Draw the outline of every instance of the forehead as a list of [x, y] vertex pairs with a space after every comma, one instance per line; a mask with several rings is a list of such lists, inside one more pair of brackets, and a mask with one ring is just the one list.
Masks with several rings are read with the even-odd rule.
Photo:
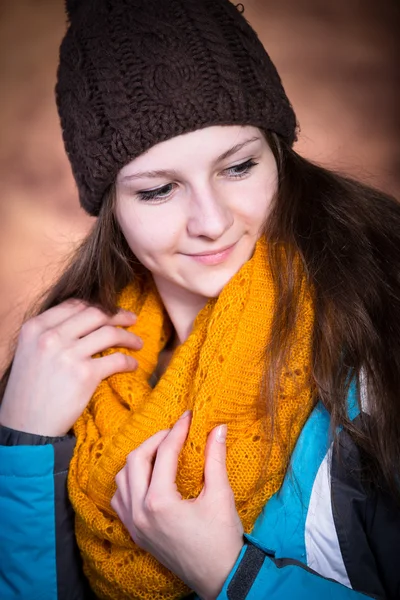
[[257, 138], [264, 139], [259, 129], [252, 126], [233, 126], [213, 126], [180, 135], [155, 145], [147, 151], [124, 166], [119, 173], [118, 180], [136, 171], [152, 168], [177, 168], [184, 164], [189, 163], [194, 157], [198, 161], [213, 161], [228, 150], [248, 140]]

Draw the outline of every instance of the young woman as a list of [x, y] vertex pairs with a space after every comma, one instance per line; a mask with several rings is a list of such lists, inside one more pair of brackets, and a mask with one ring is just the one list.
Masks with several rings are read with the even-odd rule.
[[98, 219], [67, 270], [47, 295], [38, 313], [23, 324], [11, 366], [3, 376], [0, 415], [0, 598], [80, 599], [94, 597], [109, 599], [247, 599], [400, 597], [400, 514], [398, 476], [400, 456], [400, 207], [392, 198], [306, 161], [291, 148], [296, 136], [296, 120], [272, 62], [238, 8], [226, 0], [156, 0], [116, 2], [86, 0], [68, 3], [69, 27], [61, 48], [56, 97], [66, 146], [83, 207]]

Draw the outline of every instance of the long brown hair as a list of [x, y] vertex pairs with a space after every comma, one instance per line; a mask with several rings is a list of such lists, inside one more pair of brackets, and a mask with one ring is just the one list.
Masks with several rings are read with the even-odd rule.
[[[304, 159], [275, 135], [267, 132], [266, 136], [278, 164], [279, 178], [278, 191], [264, 231], [269, 243], [270, 260], [278, 292], [267, 362], [268, 377], [275, 387], [279, 384], [275, 373], [280, 373], [287, 360], [299, 305], [298, 278], [305, 275], [313, 295], [315, 318], [313, 337], [313, 368], [312, 377], [318, 396], [330, 413], [333, 431], [340, 425], [347, 430], [368, 459], [368, 477], [378, 485], [383, 482], [399, 497], [398, 475], [400, 462], [400, 206], [393, 198], [349, 178], [342, 176]], [[114, 214], [115, 190], [110, 189], [106, 196], [99, 216], [93, 228], [76, 252], [68, 268], [45, 296], [36, 315], [73, 296], [100, 307], [108, 313], [116, 312], [118, 292], [134, 277], [143, 274], [144, 269], [133, 255], [119, 227]], [[368, 399], [368, 415], [362, 412], [356, 426], [348, 416], [347, 396], [350, 382], [359, 379], [362, 372]], [[11, 368], [10, 364], [0, 383], [0, 399], [3, 395]], [[358, 401], [361, 409], [361, 393], [358, 385]]]
[[[299, 301], [297, 280], [304, 272], [313, 295], [315, 318], [313, 334], [313, 378], [319, 398], [331, 414], [331, 424], [334, 432], [340, 425], [347, 430], [361, 451], [365, 480], [380, 487], [387, 487], [400, 502], [399, 472], [400, 468], [400, 206], [395, 199], [379, 191], [317, 165], [303, 158], [274, 135], [268, 135], [279, 166], [279, 187], [274, 206], [266, 224], [270, 258], [278, 293], [270, 344], [270, 373], [279, 373], [288, 355], [290, 334], [294, 327]], [[349, 416], [348, 393], [351, 382], [357, 382], [357, 403], [361, 412], [356, 426]], [[360, 378], [364, 386], [362, 403]], [[278, 251], [283, 244], [285, 253]]]

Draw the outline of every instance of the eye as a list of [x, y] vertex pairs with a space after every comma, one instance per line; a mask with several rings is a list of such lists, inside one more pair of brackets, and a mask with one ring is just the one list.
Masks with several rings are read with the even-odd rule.
[[155, 189], [149, 190], [144, 190], [137, 192], [137, 195], [141, 201], [163, 201], [169, 197], [173, 189], [173, 184], [171, 183]]
[[243, 177], [249, 173], [258, 163], [253, 160], [254, 159], [250, 159], [240, 164], [235, 165], [224, 170], [224, 173], [227, 173], [229, 177], [234, 178], [239, 178]]

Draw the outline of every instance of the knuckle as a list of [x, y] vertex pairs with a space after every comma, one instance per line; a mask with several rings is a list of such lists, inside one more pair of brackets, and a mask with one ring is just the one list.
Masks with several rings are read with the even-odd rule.
[[168, 440], [168, 437], [171, 438], [171, 436], [167, 436], [166, 438], [162, 440], [158, 447], [157, 453], [160, 455], [163, 455], [163, 457], [167, 457], [170, 453], [170, 440]]
[[138, 364], [137, 360], [130, 356], [127, 356], [126, 354], [126, 368], [129, 369], [137, 368]]
[[136, 542], [141, 540], [140, 534], [144, 533], [148, 530], [149, 526], [149, 522], [147, 516], [143, 510], [139, 510], [135, 512], [132, 518], [134, 527], [136, 531], [137, 540], [133, 540]]
[[81, 382], [87, 382], [91, 380], [92, 380], [93, 376], [92, 369], [91, 369], [89, 364], [85, 362], [79, 362], [75, 367], [74, 372], [74, 376]]
[[112, 344], [113, 343], [118, 340], [118, 330], [117, 328], [112, 326], [113, 325], [104, 325], [102, 328], [103, 333], [107, 338], [108, 342]]
[[117, 488], [121, 488], [122, 485], [124, 480], [123, 470], [122, 470], [118, 472], [115, 478], [115, 481]]
[[100, 308], [93, 306], [88, 306], [86, 310], [86, 315], [88, 319], [88, 320], [92, 321], [96, 323], [102, 322], [106, 319], [106, 315], [105, 314]]
[[122, 326], [115, 326], [114, 324], [113, 328], [117, 336], [125, 341], [130, 340], [132, 336], [135, 337], [135, 334], [134, 334], [126, 329]]
[[21, 327], [19, 337], [22, 341], [23, 340], [29, 341], [35, 338], [40, 334], [41, 330], [41, 326], [38, 317], [27, 320]]
[[177, 454], [177, 450], [179, 447], [180, 443], [175, 431], [171, 430], [169, 435], [164, 438], [160, 444], [158, 449], [158, 453], [163, 454], [164, 457], [169, 457], [173, 458]]
[[83, 300], [78, 298], [72, 297], [65, 301], [65, 304], [68, 304], [74, 306], [87, 306], [87, 303]]
[[159, 514], [163, 513], [165, 511], [167, 504], [165, 498], [164, 498], [158, 494], [153, 493], [149, 492], [146, 497], [144, 502], [144, 506], [147, 513], [152, 515]]
[[111, 344], [115, 346], [119, 345], [123, 346], [124, 344], [131, 346], [135, 340], [137, 336], [136, 336], [125, 329], [111, 325], [106, 325], [102, 328], [106, 330], [106, 334]]
[[[110, 504], [111, 508], [117, 513], [118, 513], [119, 505], [119, 497], [118, 488], [117, 490], [111, 499]], [[118, 484], [117, 485], [118, 487]]]
[[130, 469], [131, 467], [132, 466], [137, 463], [139, 452], [139, 450], [138, 449], [131, 451], [128, 455], [126, 461], [127, 468]]
[[119, 310], [112, 315], [112, 319], [115, 320], [119, 321], [121, 318], [123, 319], [132, 314], [130, 311], [120, 308]]
[[40, 333], [38, 340], [38, 349], [42, 351], [46, 351], [51, 350], [59, 346], [61, 342], [61, 338], [58, 330], [55, 328]]
[[133, 333], [134, 332], [125, 331], [125, 334], [130, 337], [127, 338], [129, 343], [133, 346], [139, 349], [143, 348], [143, 340], [138, 335]]
[[131, 334], [124, 329], [110, 325], [104, 326], [107, 330], [107, 334], [109, 337], [110, 341], [114, 343], [114, 345], [120, 344], [122, 345], [126, 343], [130, 338]]
[[84, 301], [77, 298], [72, 297], [65, 300], [58, 305], [59, 307], [70, 308], [87, 306], [87, 305]]
[[134, 359], [128, 355], [121, 352], [119, 352], [114, 354], [115, 365], [117, 369], [122, 370], [128, 369], [131, 368], [134, 363]]

